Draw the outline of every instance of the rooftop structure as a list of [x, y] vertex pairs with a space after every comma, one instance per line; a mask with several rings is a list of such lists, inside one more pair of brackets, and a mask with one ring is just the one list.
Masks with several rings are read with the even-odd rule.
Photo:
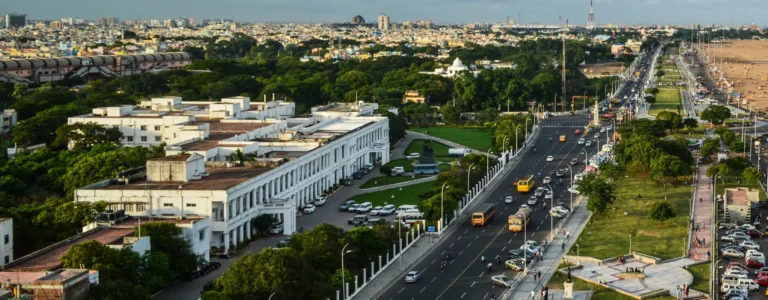
[[75, 300], [87, 298], [89, 291], [90, 283], [98, 283], [98, 272], [85, 269], [62, 269], [54, 272], [0, 272], [0, 282], [3, 282], [3, 286], [0, 290], [0, 296], [4, 299], [8, 299], [14, 294], [11, 289], [24, 296], [14, 299], [38, 299]]
[[[210, 216], [212, 236], [210, 245], [226, 248], [252, 236], [250, 219], [265, 213], [274, 214], [283, 221], [286, 235], [295, 231], [295, 215], [299, 207], [311, 202], [330, 186], [350, 177], [364, 167], [378, 161], [389, 162], [388, 118], [372, 115], [378, 105], [359, 102], [354, 104], [333, 104], [312, 109], [314, 115], [304, 118], [290, 118], [274, 119], [270, 125], [258, 120], [242, 120], [224, 119], [204, 125], [208, 133], [206, 139], [190, 139], [167, 146], [166, 157], [151, 160], [143, 167], [124, 172], [115, 178], [92, 184], [75, 191], [75, 201], [107, 202], [111, 209], [124, 210], [128, 215], [138, 217], [195, 217]], [[211, 119], [201, 119], [194, 124], [201, 124]]]
[[191, 62], [191, 55], [182, 51], [174, 53], [165, 53], [134, 55], [124, 55], [120, 56], [110, 55], [59, 58], [37, 59], [20, 59], [0, 60], [0, 81], [19, 83], [36, 83], [56, 81], [71, 78], [76, 78], [88, 76], [117, 77], [142, 73], [148, 71], [179, 70]]
[[0, 134], [9, 133], [12, 129], [12, 128], [16, 126], [17, 122], [17, 112], [13, 109], [6, 109], [0, 113]]
[[2, 244], [0, 244], [0, 267], [1, 267], [10, 263], [14, 260], [14, 248], [13, 223], [13, 219], [9, 218], [0, 218], [0, 237], [2, 237]]
[[453, 61], [452, 65], [447, 68], [438, 68], [434, 70], [436, 71], [430, 72], [418, 72], [422, 74], [440, 75], [440, 76], [452, 78], [464, 72], [471, 72], [475, 77], [480, 71], [471, 70], [467, 65], [466, 67], [458, 57]]
[[751, 223], [753, 215], [759, 214], [759, 190], [739, 187], [726, 189], [724, 194], [725, 198], [724, 204], [725, 218], [725, 222]]

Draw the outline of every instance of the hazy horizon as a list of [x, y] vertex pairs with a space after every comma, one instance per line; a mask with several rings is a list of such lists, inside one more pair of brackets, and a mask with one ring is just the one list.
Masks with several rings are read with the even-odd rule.
[[[68, 17], [78, 17], [93, 21], [100, 17], [114, 16], [121, 20], [130, 19], [148, 20], [187, 17], [206, 19], [231, 19], [244, 22], [295, 22], [299, 23], [338, 22], [350, 21], [352, 17], [359, 14], [369, 23], [376, 22], [377, 16], [384, 13], [390, 16], [391, 22], [398, 23], [405, 21], [430, 20], [437, 24], [485, 22], [492, 23], [509, 19], [524, 23], [553, 24], [561, 23], [560, 16], [569, 19], [571, 25], [585, 24], [589, 13], [589, 0], [537, 0], [532, 3], [521, 0], [502, 1], [498, 0], [427, 0], [416, 2], [398, 0], [382, 1], [369, 1], [331, 0], [324, 3], [302, 0], [225, 0], [213, 1], [191, 0], [167, 0], [163, 1], [135, 0], [130, 2], [110, 0], [78, 0], [76, 5], [68, 1], [30, 0], [26, 1], [9, 1], [0, 8], [0, 14], [15, 13], [26, 14], [29, 20], [56, 20]], [[732, 0], [724, 3], [720, 0], [594, 0], [595, 20], [597, 24], [643, 25], [648, 24], [677, 25], [703, 24], [734, 25], [756, 24], [766, 26], [757, 20], [768, 13], [768, 1], [752, 0]]]

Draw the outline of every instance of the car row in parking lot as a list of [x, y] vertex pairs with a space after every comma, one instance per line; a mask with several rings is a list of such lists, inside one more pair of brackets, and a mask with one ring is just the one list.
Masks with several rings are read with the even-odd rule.
[[[730, 261], [724, 271], [720, 277], [720, 281], [719, 292], [723, 294], [722, 299], [735, 300], [739, 300], [750, 299], [749, 293], [759, 290], [760, 287], [768, 286], [768, 268], [765, 267], [765, 255], [760, 251], [762, 247], [755, 239], [760, 239], [764, 235], [758, 222], [756, 225], [748, 224], [741, 225], [731, 224], [721, 224], [720, 230], [725, 231], [720, 237], [719, 251], [724, 260]], [[731, 261], [735, 259], [739, 261]]]

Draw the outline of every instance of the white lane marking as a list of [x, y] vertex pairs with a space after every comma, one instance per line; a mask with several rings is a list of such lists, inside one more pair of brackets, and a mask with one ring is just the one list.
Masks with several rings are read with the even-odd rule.
[[536, 230], [537, 232], [540, 228], [540, 226], [537, 226]]
[[482, 277], [484, 274], [484, 272], [483, 272], [477, 277]]
[[436, 277], [432, 277], [434, 278], [429, 282], [431, 283], [435, 281], [436, 279]]
[[460, 298], [460, 299], [464, 299], [463, 298], [466, 294], [466, 292], [464, 292]]
[[436, 259], [435, 259], [429, 264], [434, 264], [436, 261]]
[[480, 236], [476, 236], [474, 240], [478, 240], [476, 239]]
[[486, 230], [487, 229], [483, 229], [481, 233], [484, 233]]
[[470, 287], [471, 288], [476, 284], [476, 280], [475, 282], [474, 280]]
[[461, 255], [464, 251], [463, 250], [457, 255]]
[[506, 248], [506, 246], [504, 246], [501, 251], [503, 252]]
[[486, 299], [488, 295], [488, 294], [487, 292], [483, 298], [484, 299]]
[[427, 286], [423, 287], [419, 293], [421, 294], [426, 288], [426, 287]]
[[405, 288], [404, 286], [403, 288], [401, 288], [398, 292], [398, 294], [402, 292]]
[[455, 243], [451, 243], [449, 246], [450, 249], [454, 244]]
[[471, 241], [467, 246], [468, 249], [471, 245]]
[[458, 241], [463, 237], [461, 236], [459, 236], [457, 240]]
[[468, 229], [469, 230], [468, 228], [465, 232], [465, 234], [468, 233]]

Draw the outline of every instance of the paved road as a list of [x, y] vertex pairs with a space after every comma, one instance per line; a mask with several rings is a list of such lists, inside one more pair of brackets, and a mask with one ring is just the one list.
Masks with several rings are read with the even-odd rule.
[[[508, 250], [519, 248], [524, 240], [523, 233], [514, 234], [508, 231], [506, 220], [509, 215], [514, 213], [529, 195], [520, 195], [511, 183], [514, 179], [537, 173], [550, 174], [559, 168], [566, 168], [572, 158], [576, 158], [584, 147], [577, 144], [577, 136], [573, 135], [572, 128], [553, 128], [546, 125], [561, 122], [586, 125], [587, 121], [585, 116], [559, 117], [546, 120], [542, 123], [541, 137], [533, 144], [538, 151], [534, 153], [529, 151], [523, 160], [500, 181], [511, 184], [499, 184], [483, 202], [497, 204], [497, 218], [490, 224], [483, 227], [474, 227], [465, 222], [439, 246], [430, 253], [412, 269], [424, 271], [424, 277], [421, 282], [414, 284], [405, 284], [403, 280], [398, 280], [381, 294], [380, 299], [483, 299], [491, 293], [499, 296], [503, 290], [491, 287], [490, 276], [506, 273], [512, 278], [516, 273], [511, 271], [506, 272], [498, 265], [489, 273], [484, 264], [480, 262], [480, 256], [484, 255], [489, 260], [500, 254], [504, 259]], [[535, 209], [531, 223], [528, 227], [528, 239], [542, 241], [550, 232], [548, 209], [543, 209], [540, 204], [533, 206]], [[570, 202], [570, 197], [565, 188], [568, 184], [567, 175], [562, 186], [552, 185], [556, 201]], [[439, 264], [446, 250], [451, 250], [454, 258], [444, 271], [440, 271]], [[508, 195], [516, 197], [515, 203], [506, 206], [502, 200]], [[557, 141], [560, 134], [566, 134], [568, 140], [562, 143]], [[587, 148], [590, 155], [594, 154], [595, 146]], [[545, 161], [548, 155], [554, 156], [554, 162]], [[583, 165], [578, 165], [574, 172], [582, 171]]]

